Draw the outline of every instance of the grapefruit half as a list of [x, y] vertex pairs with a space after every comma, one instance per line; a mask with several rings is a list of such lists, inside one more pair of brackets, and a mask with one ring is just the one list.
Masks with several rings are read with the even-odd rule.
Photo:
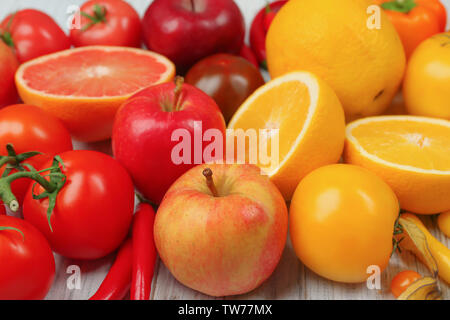
[[121, 104], [129, 97], [141, 89], [156, 84], [171, 81], [175, 74], [175, 67], [173, 63], [163, 56], [150, 51], [132, 48], [108, 46], [88, 46], [80, 48], [66, 50], [40, 57], [23, 64], [18, 69], [15, 78], [19, 94], [25, 103], [39, 106], [62, 120], [73, 136], [78, 140], [88, 142], [104, 140], [111, 136], [113, 120], [116, 112]]

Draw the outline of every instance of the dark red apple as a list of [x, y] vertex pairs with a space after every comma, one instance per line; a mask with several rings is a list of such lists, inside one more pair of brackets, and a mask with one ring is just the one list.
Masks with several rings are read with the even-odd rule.
[[133, 180], [138, 191], [146, 198], [154, 203], [159, 204], [166, 192], [174, 181], [184, 173], [194, 166], [201, 163], [224, 159], [225, 143], [225, 122], [223, 116], [214, 100], [200, 90], [188, 84], [183, 84], [182, 77], [176, 77], [176, 83], [170, 82], [149, 87], [139, 92], [127, 100], [121, 107], [116, 115], [113, 128], [112, 141], [113, 153], [116, 159], [127, 169]]
[[212, 54], [222, 52], [226, 53], [239, 54], [244, 41], [245, 31], [245, 23], [239, 8], [233, 0], [155, 0], [148, 8], [143, 19], [143, 26], [144, 40], [149, 50], [155, 51], [164, 55], [174, 62], [179, 70], [185, 71], [197, 61]]
[[227, 54], [217, 54], [203, 59], [197, 63], [190, 69], [186, 75], [186, 82], [195, 86], [213, 98], [220, 108], [227, 123], [229, 122], [236, 111], [245, 100], [257, 89], [264, 84], [264, 80], [259, 70], [247, 60], [238, 56]]

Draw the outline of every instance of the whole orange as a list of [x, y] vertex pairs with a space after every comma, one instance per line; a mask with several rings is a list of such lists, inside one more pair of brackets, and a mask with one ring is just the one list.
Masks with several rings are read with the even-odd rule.
[[278, 12], [269, 29], [266, 40], [267, 59], [270, 76], [277, 77], [288, 72], [301, 70], [311, 72], [322, 78], [334, 89], [344, 108], [347, 120], [372, 115], [381, 114], [388, 106], [397, 92], [403, 76], [405, 65], [405, 55], [401, 41], [394, 27], [383, 11], [369, 0], [348, 0], [344, 1], [328, 0], [291, 0]]

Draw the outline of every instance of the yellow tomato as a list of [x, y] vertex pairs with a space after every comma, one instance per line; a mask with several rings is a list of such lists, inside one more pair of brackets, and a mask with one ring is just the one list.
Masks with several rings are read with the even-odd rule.
[[441, 213], [438, 217], [438, 224], [439, 228], [446, 236], [450, 238], [450, 211], [446, 211], [448, 212]]
[[350, 283], [364, 282], [374, 271], [367, 267], [378, 266], [382, 272], [387, 266], [392, 249], [392, 240], [395, 222], [399, 213], [399, 206], [397, 198], [389, 186], [380, 178], [366, 169], [357, 166], [344, 164], [337, 164], [322, 167], [312, 172], [301, 181], [294, 194], [290, 208], [290, 237], [296, 253], [300, 260], [310, 269], [320, 275], [331, 280]]
[[408, 64], [405, 76], [403, 92], [406, 106], [409, 113], [415, 115], [427, 116], [441, 118], [450, 120], [450, 32], [445, 32], [434, 36], [421, 43], [414, 52]]

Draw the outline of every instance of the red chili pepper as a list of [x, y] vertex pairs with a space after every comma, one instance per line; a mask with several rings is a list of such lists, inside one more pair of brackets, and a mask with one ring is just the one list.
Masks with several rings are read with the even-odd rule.
[[266, 34], [272, 22], [276, 15], [276, 12], [272, 10], [269, 4], [267, 4], [265, 9], [264, 22], [264, 28], [266, 32]]
[[89, 300], [120, 300], [124, 298], [130, 289], [132, 264], [132, 243], [131, 239], [127, 239], [120, 247], [116, 258], [110, 270], [97, 291]]
[[132, 230], [133, 253], [132, 268], [132, 276], [130, 294], [130, 300], [149, 300], [157, 253], [153, 235], [153, 229], [155, 217], [155, 213], [152, 207], [146, 203], [140, 203], [134, 218]]
[[240, 56], [247, 60], [251, 63], [257, 68], [259, 68], [258, 60], [257, 59], [254, 53], [250, 47], [245, 44], [241, 47]]
[[[266, 54], [265, 44], [266, 34], [269, 26], [276, 14], [280, 9], [288, 1], [284, 0], [280, 0], [267, 5], [267, 7], [261, 9], [255, 17], [252, 23], [250, 31], [250, 41], [251, 47], [261, 65], [265, 66]], [[270, 8], [270, 13], [269, 15], [265, 12], [269, 9], [266, 8]], [[266, 14], [268, 16], [266, 19]]]

